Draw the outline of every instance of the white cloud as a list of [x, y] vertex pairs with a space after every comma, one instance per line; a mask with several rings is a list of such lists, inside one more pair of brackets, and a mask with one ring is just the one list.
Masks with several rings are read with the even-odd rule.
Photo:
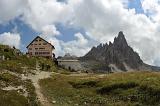
[[53, 25], [48, 25], [43, 27], [42, 28], [42, 34], [46, 36], [46, 37], [49, 36], [55, 36], [60, 34], [59, 30], [58, 32], [55, 26]]
[[21, 42], [20, 44], [21, 40], [20, 35], [16, 33], [4, 32], [6, 33], [0, 34], [0, 43], [3, 44], [11, 46], [15, 46], [16, 48], [20, 48], [21, 44], [20, 46]]
[[3, 24], [15, 18], [16, 17], [17, 17], [23, 13], [25, 8], [25, 6], [27, 2], [26, 1], [28, 0], [0, 0], [0, 24]]
[[160, 17], [159, 19], [160, 15], [160, 10], [159, 12], [160, 8], [160, 0], [142, 0], [142, 6], [144, 10], [145, 13], [148, 14], [153, 21], [160, 22]]
[[73, 55], [81, 56], [85, 55], [86, 52], [89, 51], [90, 48], [88, 44], [88, 40], [84, 37], [85, 36], [80, 33], [76, 33], [75, 36], [76, 39], [72, 41], [66, 42], [62, 42], [62, 45], [65, 53], [69, 53]]
[[63, 42], [59, 40], [54, 37], [46, 39], [46, 40], [50, 42], [51, 42], [51, 44], [55, 46], [55, 51], [54, 52], [56, 56], [56, 57], [61, 56], [63, 56], [65, 53], [63, 49], [62, 42], [63, 44]]
[[24, 15], [23, 20], [28, 24], [35, 30], [38, 31], [42, 31], [42, 29], [43, 27], [48, 25], [57, 23], [58, 22], [65, 22], [67, 20], [67, 16], [71, 13], [68, 12], [70, 12], [70, 8], [67, 4], [63, 3], [57, 2], [57, 0], [28, 0], [28, 2], [27, 9], [24, 11]]
[[88, 42], [88, 40], [84, 37], [85, 36], [80, 33], [76, 33], [75, 36], [77, 39], [76, 38], [77, 42], [76, 43], [81, 46], [85, 46]]
[[70, 42], [65, 42], [61, 40], [59, 40], [54, 36], [47, 37], [44, 35], [40, 35], [47, 40], [47, 41], [52, 43], [55, 47], [56, 48], [54, 52], [56, 55], [57, 56], [61, 55], [62, 56], [66, 54], [66, 53], [70, 53], [72, 55], [80, 56], [85, 55], [86, 52], [90, 50], [89, 43], [87, 39], [80, 33], [76, 33], [75, 36], [75, 40], [69, 41]]

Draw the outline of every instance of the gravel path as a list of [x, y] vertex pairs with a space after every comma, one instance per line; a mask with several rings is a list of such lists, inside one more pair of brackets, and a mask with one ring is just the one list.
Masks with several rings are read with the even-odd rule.
[[45, 96], [41, 93], [41, 89], [39, 83], [37, 82], [41, 79], [49, 78], [52, 73], [51, 72], [37, 71], [36, 71], [35, 75], [29, 75], [28, 78], [29, 79], [33, 82], [33, 84], [35, 87], [35, 91], [37, 95], [37, 97], [40, 102], [43, 106], [52, 106], [52, 104], [48, 101], [46, 97], [43, 97]]
[[[30, 79], [32, 82], [35, 88], [35, 91], [37, 95], [37, 99], [39, 100], [42, 105], [43, 106], [53, 106], [53, 104], [48, 101], [46, 97], [43, 97], [45, 96], [41, 93], [41, 89], [39, 84], [39, 80], [41, 79], [45, 79], [50, 77], [53, 72], [49, 72], [41, 71], [37, 68], [37, 70], [33, 70], [31, 71], [35, 74], [28, 73], [27, 75], [21, 74], [17, 74], [7, 70], [4, 70], [4, 72], [6, 72], [21, 78], [23, 80], [25, 80]], [[1, 89], [6, 90], [17, 90], [22, 89], [24, 90], [23, 86], [13, 87], [15, 86], [9, 86]], [[27, 97], [27, 93], [26, 92], [24, 96], [26, 95]]]

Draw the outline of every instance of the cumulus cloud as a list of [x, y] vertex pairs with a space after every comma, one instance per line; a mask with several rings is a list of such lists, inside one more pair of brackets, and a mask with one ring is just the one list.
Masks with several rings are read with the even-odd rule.
[[71, 10], [69, 6], [67, 4], [63, 3], [57, 2], [57, 0], [28, 0], [28, 5], [26, 6], [27, 8], [24, 12], [23, 20], [28, 24], [35, 30], [38, 31], [42, 31], [42, 28], [47, 25], [54, 24], [59, 22], [63, 22], [67, 21], [67, 16], [69, 16]]
[[17, 48], [21, 48], [20, 47], [21, 42], [20, 44], [21, 40], [20, 35], [15, 33], [6, 32], [2, 34], [0, 34], [0, 43], [5, 45], [14, 46]]
[[47, 37], [59, 35], [60, 33], [61, 32], [57, 31], [56, 27], [53, 25], [48, 25], [43, 27], [42, 28], [42, 35], [45, 35]]
[[65, 42], [61, 40], [58, 40], [54, 35], [49, 37], [47, 35], [47, 37], [44, 35], [39, 35], [44, 38], [49, 42], [54, 45], [56, 49], [55, 48], [54, 54], [55, 52], [56, 56], [62, 56], [66, 54], [66, 53], [70, 53], [72, 55], [80, 56], [85, 55], [86, 52], [90, 50], [89, 43], [89, 42], [81, 33], [77, 33], [74, 35], [75, 39], [76, 40], [72, 40], [68, 42]]
[[[117, 35], [120, 30], [124, 32], [129, 43], [140, 55], [144, 61], [150, 64], [159, 64], [160, 54], [159, 46], [160, 38], [159, 36], [160, 32], [160, 9], [159, 0], [142, 0], [142, 6], [144, 10], [145, 14], [136, 14], [135, 9], [128, 9], [127, 6], [129, 0], [67, 0], [65, 3], [54, 0], [13, 0], [12, 6], [9, 0], [1, 0], [0, 3], [1, 8], [0, 13], [0, 22], [11, 20], [19, 15], [23, 21], [36, 31], [42, 33], [43, 38], [44, 37], [54, 44], [56, 48], [56, 54], [61, 55], [67, 52], [71, 53], [75, 55], [81, 56], [88, 52], [91, 46], [93, 46], [96, 44], [93, 42], [100, 43], [105, 43], [113, 39]], [[85, 36], [80, 33], [76, 33], [72, 41], [65, 42], [56, 38], [60, 33], [55, 26], [58, 23], [64, 24], [71, 27], [82, 28], [87, 32]]]
[[73, 55], [81, 56], [85, 55], [86, 51], [89, 51], [90, 48], [88, 46], [88, 40], [84, 37], [85, 36], [80, 33], [77, 33], [74, 35], [76, 39], [72, 41], [66, 42], [62, 42], [62, 47], [63, 45], [64, 51], [65, 53], [69, 53]]
[[142, 0], [142, 6], [144, 10], [145, 13], [148, 14], [148, 15], [152, 20], [157, 22], [158, 20], [160, 23], [159, 15], [160, 17], [160, 10], [159, 12], [160, 8], [160, 0]]
[[23, 14], [24, 10], [26, 6], [27, 0], [0, 0], [0, 24], [3, 24], [15, 18], [16, 17], [17, 17], [22, 14]]

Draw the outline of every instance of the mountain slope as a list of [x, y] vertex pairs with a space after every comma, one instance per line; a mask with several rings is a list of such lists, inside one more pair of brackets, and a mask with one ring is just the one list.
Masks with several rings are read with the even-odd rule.
[[[48, 78], [52, 71], [56, 71], [58, 70], [52, 60], [49, 60], [45, 58], [39, 57], [29, 57], [21, 52], [17, 49], [13, 47], [13, 48], [9, 46], [0, 44], [0, 106], [41, 106], [41, 103], [43, 106], [44, 101], [46, 104], [46, 101], [40, 91], [39, 82], [38, 84], [39, 79], [41, 79]], [[49, 64], [50, 68], [46, 68]]]
[[[159, 68], [157, 67], [150, 66], [146, 64], [142, 61], [140, 57], [128, 44], [122, 31], [120, 31], [117, 38], [116, 36], [113, 43], [109, 42], [109, 46], [107, 43], [103, 45], [103, 44], [98, 45], [100, 46], [94, 47], [84, 56], [79, 59], [85, 63], [84, 67], [86, 64], [90, 67], [92, 67], [88, 65], [91, 64], [92, 64], [93, 67], [95, 65], [92, 63], [95, 63], [97, 67], [97, 63], [98, 64], [100, 65], [98, 69], [96, 70], [119, 70], [123, 71], [134, 70], [141, 70], [145, 69], [146, 70], [150, 70], [154, 69], [159, 70]], [[90, 68], [93, 69], [94, 70], [95, 66], [94, 68]]]

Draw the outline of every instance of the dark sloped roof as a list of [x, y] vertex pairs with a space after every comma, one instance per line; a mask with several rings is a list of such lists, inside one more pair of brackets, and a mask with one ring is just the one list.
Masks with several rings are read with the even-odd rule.
[[31, 43], [25, 48], [27, 48], [38, 38], [42, 39], [43, 40], [49, 44], [53, 47], [54, 50], [56, 48], [50, 43], [41, 37], [39, 36], [37, 36], [37, 37], [33, 39]]

